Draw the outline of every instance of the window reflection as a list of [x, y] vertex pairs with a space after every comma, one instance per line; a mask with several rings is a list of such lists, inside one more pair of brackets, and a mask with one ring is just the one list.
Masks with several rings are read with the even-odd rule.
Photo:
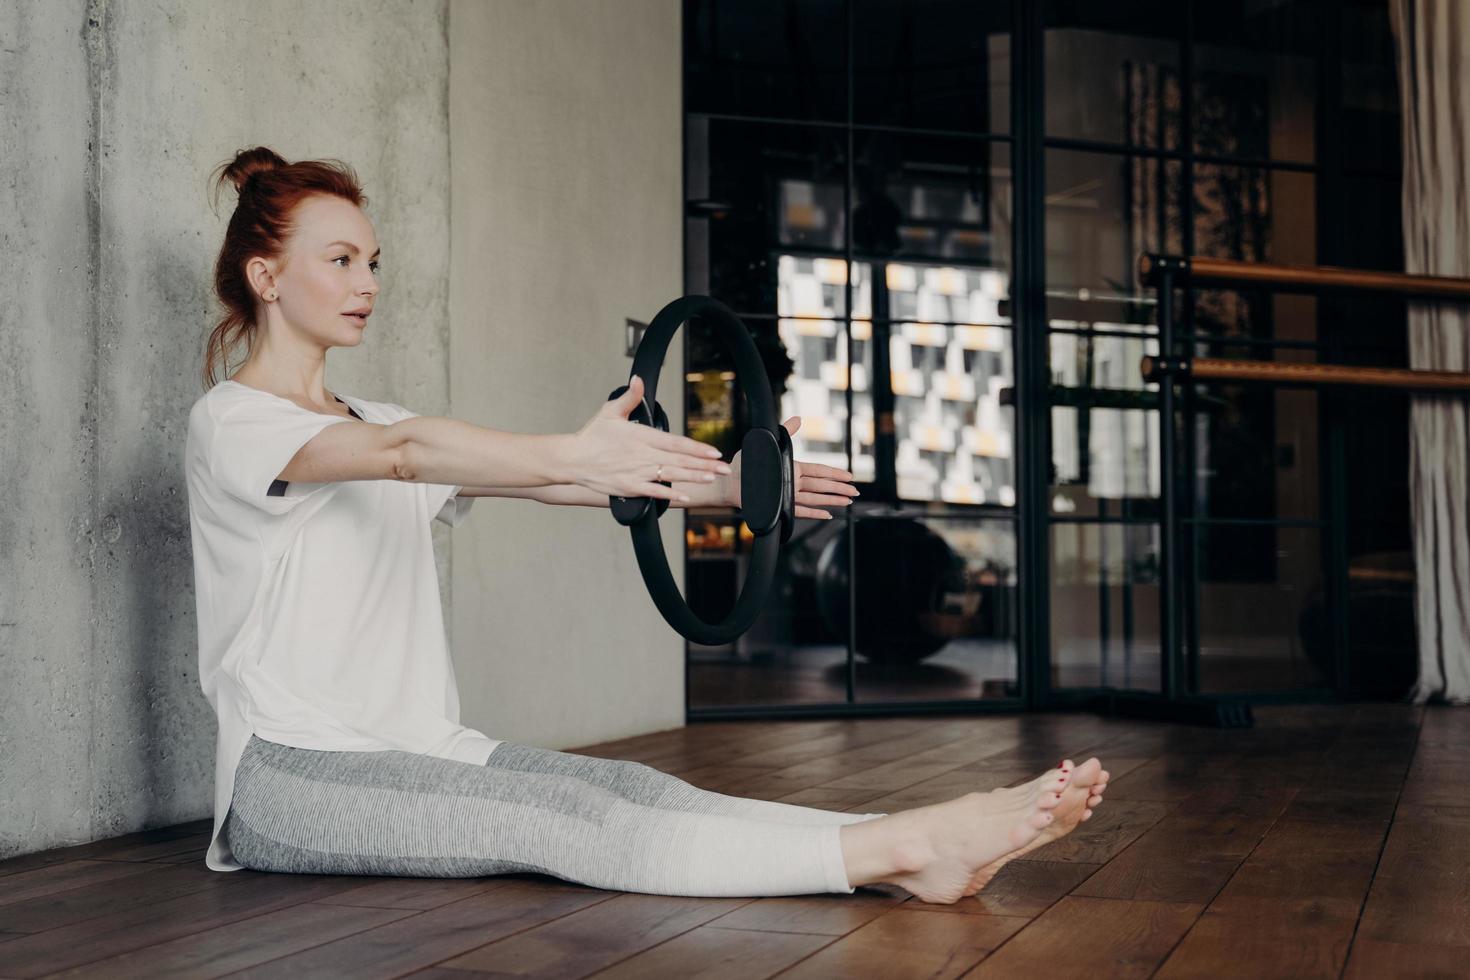
[[969, 132], [1004, 132], [1009, 128], [1011, 4], [1005, 3], [977, 3], [972, 0], [853, 0], [854, 118], [857, 123]]
[[[1406, 525], [1409, 508], [1401, 504], [1387, 510], [1350, 507], [1348, 522], [1347, 614], [1348, 622], [1347, 682], [1352, 689], [1371, 699], [1403, 700], [1418, 674], [1417, 658], [1406, 654], [1405, 638], [1414, 636], [1415, 573], [1410, 531]], [[1310, 587], [1301, 606], [1300, 639], [1307, 660], [1331, 677], [1333, 670], [1332, 608], [1326, 601], [1324, 583], [1319, 582]]]
[[[748, 631], [727, 645], [688, 644], [689, 706], [695, 708], [796, 704], [844, 703], [847, 699], [846, 682], [847, 644], [823, 614], [821, 592], [833, 588], [819, 573], [818, 560], [845, 522], [798, 518], [796, 531], [781, 549], [769, 599]], [[721, 622], [733, 608], [746, 574], [754, 538], [736, 514], [726, 510], [695, 510], [688, 512], [686, 536], [687, 572], [686, 593], [692, 610], [707, 622]]]
[[[1002, 519], [937, 518], [924, 520], [886, 515], [855, 520], [851, 533], [845, 521], [802, 521], [782, 552], [770, 599], [751, 629], [728, 645], [689, 647], [690, 706], [695, 708], [778, 704], [821, 704], [846, 701], [852, 596], [856, 598], [857, 699], [865, 701], [958, 700], [1017, 697], [1015, 523]], [[691, 511], [687, 539], [690, 607], [706, 621], [720, 621], [733, 606], [754, 538], [734, 514]], [[857, 578], [851, 585], [849, 561], [855, 561]], [[856, 553], [850, 556], [850, 533], [855, 534]]]
[[799, 3], [760, 3], [747, 0], [685, 0], [683, 15], [685, 43], [685, 95], [687, 111], [840, 122], [847, 118], [846, 0], [803, 0]]
[[[1201, 517], [1272, 519], [1314, 519], [1320, 515], [1321, 495], [1319, 461], [1319, 393], [1311, 389], [1257, 385], [1194, 384], [1196, 411], [1195, 490], [1194, 512]], [[1199, 356], [1260, 361], [1317, 362], [1316, 351], [1261, 348], [1236, 344], [1204, 344], [1199, 348]], [[1229, 528], [1216, 528], [1222, 547], [1229, 539]]]
[[[1317, 263], [1315, 181], [1312, 175], [1293, 172], [1201, 164], [1196, 167], [1193, 223], [1196, 254], [1242, 261], [1308, 265]], [[1281, 292], [1215, 289], [1200, 289], [1193, 296], [1192, 319], [1196, 333], [1234, 337], [1251, 337], [1309, 341], [1317, 338], [1317, 301], [1313, 296]]]
[[1310, 174], [1291, 171], [1197, 163], [1193, 193], [1195, 254], [1255, 262], [1309, 265], [1316, 262], [1315, 178]]
[[1316, 36], [1321, 15], [1316, 1], [1284, 0], [1263, 5], [1249, 0], [1214, 0], [1194, 5], [1194, 54], [1193, 134], [1197, 154], [1309, 162], [1315, 158]]
[[[1322, 572], [1321, 531], [1310, 527], [1235, 526], [1200, 529], [1199, 684], [1202, 693], [1326, 686], [1332, 677], [1330, 623], [1326, 616]], [[1380, 605], [1381, 612], [1397, 607], [1400, 626], [1413, 623], [1406, 602], [1401, 600], [1396, 606]]]
[[[686, 288], [692, 293], [714, 296], [740, 314], [771, 316], [779, 310], [777, 256], [798, 253], [841, 257], [846, 247], [843, 206], [846, 171], [846, 134], [839, 128], [762, 124], [691, 116], [685, 124], [685, 180], [686, 184], [685, 261]], [[830, 307], [832, 315], [841, 315], [840, 307]]]
[[[685, 378], [685, 428], [690, 436], [720, 449], [728, 460], [741, 448], [740, 442], [750, 423], [747, 403], [742, 389], [737, 388], [733, 357], [727, 344], [703, 317], [693, 317], [685, 327], [688, 357]], [[792, 382], [794, 364], [781, 335], [777, 321], [769, 318], [742, 318], [763, 367], [777, 404], [782, 404], [783, 394]]]
[[905, 500], [1015, 506], [1012, 408], [1000, 404], [1001, 390], [1011, 387], [1013, 376], [1011, 330], [997, 326], [943, 326], [921, 323], [893, 323], [889, 339], [892, 384], [895, 406], [897, 496]]
[[[829, 317], [841, 306], [836, 296], [846, 268], [841, 261], [782, 256], [777, 263], [781, 304], [780, 337], [794, 364], [782, 401], [782, 418], [797, 414], [803, 420], [792, 447], [802, 459], [850, 469], [861, 483], [878, 479], [874, 401], [871, 386], [874, 342], [885, 343], [894, 411], [894, 471], [899, 499], [1015, 506], [1012, 410], [1000, 400], [1014, 377], [1009, 319], [998, 312], [1009, 285], [1001, 270], [891, 262], [879, 264], [883, 278], [875, 284], [872, 263], [855, 263], [853, 279], [855, 318], [851, 323], [853, 362], [850, 366], [842, 322]], [[845, 392], [850, 381], [853, 389], [853, 457], [849, 468], [842, 439], [847, 417]], [[912, 319], [873, 319], [874, 306]]]
[[1003, 143], [890, 132], [858, 132], [854, 134], [852, 238], [854, 253], [862, 257], [943, 259], [1004, 268], [1010, 263], [1012, 211], [1009, 146]]
[[[992, 516], [969, 545], [948, 536], [943, 503], [1014, 503], [1013, 344], [1008, 309], [1013, 207], [1011, 165], [1009, 131], [1009, 19], [1019, 5], [936, 0], [686, 1], [686, 292], [716, 295], [744, 315], [785, 416], [801, 415], [797, 457], [853, 470], [869, 501], [926, 501], [923, 523], [898, 515], [914, 539], [904, 562], [939, 540], [967, 566], [973, 556], [1011, 554], [1013, 532]], [[1043, 0], [1043, 99], [1043, 136], [1075, 147], [1044, 149], [1044, 282], [1046, 323], [1051, 386], [1051, 632], [1057, 685], [1158, 688], [1158, 388], [1142, 383], [1137, 360], [1158, 351], [1155, 296], [1134, 277], [1139, 252], [1187, 252], [1259, 262], [1399, 268], [1397, 97], [1387, 10], [1382, 3], [1305, 0], [1106, 4]], [[1354, 645], [1387, 616], [1403, 634], [1406, 467], [1378, 467], [1404, 423], [1376, 398], [1222, 385], [1182, 385], [1179, 418], [1184, 512], [1214, 523], [1185, 524], [1180, 591], [1197, 597], [1206, 689], [1278, 688], [1271, 662], [1289, 686], [1316, 683], [1314, 646], [1332, 634], [1315, 570], [1326, 533], [1316, 529], [1256, 529], [1245, 521], [1319, 517], [1318, 419], [1346, 418], [1349, 575], [1365, 583], [1398, 582], [1392, 610], [1354, 598], [1348, 613]], [[817, 563], [845, 522], [801, 522], [815, 528], [782, 570], [774, 602], [745, 642], [720, 651], [691, 646], [691, 706], [844, 702], [847, 665], [837, 620], [823, 614]], [[1199, 356], [1307, 359], [1403, 364], [1402, 303], [1361, 299], [1334, 310], [1328, 298], [1219, 289], [1180, 291], [1176, 325]], [[895, 632], [870, 623], [857, 629], [859, 700], [991, 696], [1013, 681], [1003, 668], [1014, 638], [1002, 628], [954, 625], [1010, 607], [1010, 599], [973, 596], [949, 580], [946, 607]], [[726, 354], [696, 322], [687, 327], [689, 432], [732, 453], [745, 408]], [[732, 603], [746, 539], [734, 515], [690, 515], [690, 601]], [[1320, 223], [1315, 172], [1319, 73], [1333, 99], [1322, 133], [1336, 134], [1332, 207]], [[954, 635], [900, 669], [883, 661], [947, 623]], [[1192, 185], [1160, 151], [1192, 151]], [[852, 583], [859, 606], [882, 572]], [[1316, 52], [1341, 50], [1341, 63], [1317, 67]], [[1382, 663], [1392, 651], [1387, 642], [1363, 655]], [[1380, 352], [1387, 331], [1399, 352]]]
[[[1016, 560], [1013, 521], [957, 518], [931, 519], [887, 515], [855, 521], [855, 590], [858, 701], [947, 700], [1018, 696], [1015, 616]], [[819, 561], [819, 576], [837, 586], [817, 597], [834, 631], [845, 640], [848, 635], [848, 540], [845, 528], [833, 540]]]
[[843, 190], [840, 184], [796, 178], [785, 178], [779, 181], [778, 226], [777, 241], [783, 245], [805, 245], [825, 249], [841, 250], [845, 247], [842, 238], [843, 230], [841, 220]]
[[[1136, 279], [1137, 256], [1143, 252], [1183, 253], [1182, 169], [1177, 162], [1144, 157], [1050, 150], [1046, 160], [1046, 274], [1049, 296], [1055, 299], [1115, 299], [1119, 302], [1151, 295]], [[1152, 305], [1133, 316], [1118, 318], [1136, 321], [1153, 310]]]
[[1008, 277], [1003, 270], [968, 267], [922, 266], [903, 263], [887, 263], [885, 279], [889, 318], [896, 320], [912, 320], [925, 322], [991, 325], [1009, 325], [1010, 318], [1001, 314], [1001, 304], [1009, 295]]
[[[1399, 126], [1399, 97], [1395, 45], [1389, 17], [1389, 5], [1378, 0], [1356, 0], [1340, 4], [1342, 63], [1339, 71], [1340, 123], [1342, 131], [1354, 134], [1354, 138], [1339, 143], [1345, 168], [1361, 167], [1396, 173], [1401, 169], [1402, 141]], [[1376, 226], [1384, 228], [1398, 228], [1397, 221]], [[1399, 198], [1396, 188], [1391, 196], [1396, 204]], [[1381, 267], [1395, 269], [1402, 267], [1395, 264]]]
[[1051, 526], [1051, 604], [1052, 684], [1059, 687], [1113, 687], [1123, 689], [1159, 690], [1160, 683], [1159, 598], [1159, 532], [1156, 524], [1124, 524], [1058, 523]]
[[[783, 254], [777, 258], [777, 312], [780, 317], [829, 319], [842, 318], [845, 314], [847, 283], [847, 264], [841, 259], [816, 256]], [[863, 315], [867, 284], [860, 272], [865, 268], [859, 264], [859, 277], [854, 280], [853, 287], [858, 296], [857, 315]]]
[[1045, 62], [1045, 125], [1047, 136], [1176, 149], [1181, 143], [1180, 43], [1182, 39], [1184, 4], [1167, 0], [1135, 0], [1127, 4], [1082, 3], [1077, 0], [1048, 0], [1046, 7]]
[[1052, 510], [1062, 514], [1118, 516], [1120, 509], [1107, 507], [1110, 502], [1124, 503], [1121, 513], [1132, 516], [1141, 513], [1125, 505], [1138, 498], [1156, 499], [1160, 494], [1161, 474], [1158, 445], [1157, 384], [1143, 382], [1138, 364], [1143, 356], [1159, 353], [1153, 328], [1135, 324], [1052, 320], [1049, 342], [1052, 385], [1051, 434], [1053, 477]]
[[[792, 439], [794, 455], [799, 459], [852, 471], [859, 482], [873, 481], [872, 437], [873, 417], [869, 387], [870, 362], [866, 324], [854, 323], [853, 346], [859, 362], [849, 368], [844, 321], [808, 319], [782, 319], [778, 322], [782, 341], [794, 361], [791, 378], [780, 398], [782, 420], [799, 415], [802, 424]], [[846, 389], [850, 381], [854, 390], [854, 414], [857, 430], [854, 441], [854, 467], [849, 467], [845, 443], [847, 416]]]

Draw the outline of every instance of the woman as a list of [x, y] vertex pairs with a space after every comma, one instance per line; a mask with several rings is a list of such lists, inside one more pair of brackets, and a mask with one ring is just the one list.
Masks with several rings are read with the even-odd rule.
[[[228, 179], [240, 195], [215, 269], [215, 288], [228, 312], [208, 341], [204, 393], [190, 411], [186, 460], [198, 612], [201, 685], [219, 717], [214, 832], [205, 862], [211, 869], [436, 876], [539, 872], [601, 888], [676, 895], [747, 896], [842, 892], [873, 882], [894, 882], [929, 902], [953, 902], [980, 889], [1007, 860], [1070, 831], [1098, 805], [1108, 776], [1095, 758], [1076, 768], [1067, 761], [1026, 784], [890, 815], [833, 812], [706, 792], [640, 763], [585, 757], [496, 740], [460, 724], [458, 697], [442, 621], [428, 521], [459, 522], [476, 496], [525, 496], [551, 503], [606, 506], [608, 495], [663, 497], [684, 505], [738, 502], [738, 455], [729, 467], [705, 444], [627, 420], [642, 394], [641, 381], [599, 410], [576, 434], [522, 435], [416, 414], [398, 405], [324, 390], [326, 350], [360, 344], [378, 289], [376, 239], [353, 171], [338, 161], [288, 162], [259, 146], [222, 165], [215, 191]], [[855, 495], [848, 472], [798, 463], [798, 516], [824, 518]], [[249, 354], [234, 376], [216, 383], [214, 371], [243, 336]]]

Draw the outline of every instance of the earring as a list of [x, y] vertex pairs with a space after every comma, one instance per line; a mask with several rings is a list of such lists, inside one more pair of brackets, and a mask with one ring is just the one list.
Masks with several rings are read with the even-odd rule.
[[267, 301], [274, 301], [276, 297], [276, 293], [272, 292], [265, 297]]

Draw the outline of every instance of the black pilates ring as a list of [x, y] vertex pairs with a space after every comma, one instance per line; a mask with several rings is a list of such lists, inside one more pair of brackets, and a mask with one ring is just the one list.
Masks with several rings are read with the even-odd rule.
[[[617, 522], [629, 527], [640, 569], [653, 601], [668, 623], [689, 640], [708, 645], [728, 643], [745, 632], [758, 616], [769, 594], [782, 544], [788, 540], [795, 526], [795, 477], [791, 435], [779, 422], [773, 395], [760, 355], [743, 322], [725, 305], [707, 296], [685, 296], [666, 305], [655, 317], [638, 345], [630, 375], [643, 379], [644, 399], [629, 415], [631, 421], [669, 431], [668, 418], [656, 398], [657, 382], [670, 342], [681, 325], [697, 316], [711, 325], [734, 356], [736, 383], [745, 391], [751, 424], [741, 439], [741, 516], [755, 537], [750, 563], [738, 598], [729, 616], [719, 624], [706, 623], [689, 608], [672, 576], [657, 523], [670, 502], [663, 498], [610, 496], [610, 509]], [[608, 400], [615, 400], [629, 389], [624, 384], [610, 394]]]

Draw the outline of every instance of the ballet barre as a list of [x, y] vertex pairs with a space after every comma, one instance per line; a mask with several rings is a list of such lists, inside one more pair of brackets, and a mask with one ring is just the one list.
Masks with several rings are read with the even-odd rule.
[[1157, 282], [1160, 274], [1167, 271], [1175, 280], [1186, 276], [1191, 285], [1252, 286], [1274, 287], [1286, 291], [1346, 290], [1387, 292], [1412, 297], [1439, 299], [1470, 299], [1470, 280], [1328, 266], [1299, 266], [1249, 262], [1200, 256], [1182, 257], [1143, 253], [1138, 260], [1139, 280], [1147, 285]]
[[1161, 491], [1159, 588], [1162, 680], [1160, 692], [1113, 692], [1113, 710], [1138, 716], [1210, 723], [1226, 728], [1253, 724], [1249, 704], [1239, 699], [1197, 695], [1198, 651], [1183, 644], [1179, 586], [1182, 571], [1179, 469], [1175, 413], [1178, 384], [1213, 382], [1295, 387], [1352, 386], [1454, 396], [1470, 392], [1470, 373], [1364, 366], [1245, 360], [1181, 356], [1176, 346], [1175, 323], [1175, 288], [1259, 288], [1274, 292], [1380, 292], [1415, 300], [1470, 301], [1470, 280], [1326, 266], [1296, 266], [1212, 258], [1144, 253], [1137, 260], [1140, 283], [1156, 291], [1159, 354], [1142, 357], [1139, 368], [1145, 381], [1157, 383]]
[[1179, 380], [1259, 383], [1277, 386], [1313, 386], [1334, 385], [1372, 387], [1427, 393], [1470, 393], [1470, 373], [1415, 370], [1411, 369], [1211, 358], [1166, 358], [1147, 354], [1140, 360], [1140, 371], [1145, 382], [1160, 382], [1171, 376]]

